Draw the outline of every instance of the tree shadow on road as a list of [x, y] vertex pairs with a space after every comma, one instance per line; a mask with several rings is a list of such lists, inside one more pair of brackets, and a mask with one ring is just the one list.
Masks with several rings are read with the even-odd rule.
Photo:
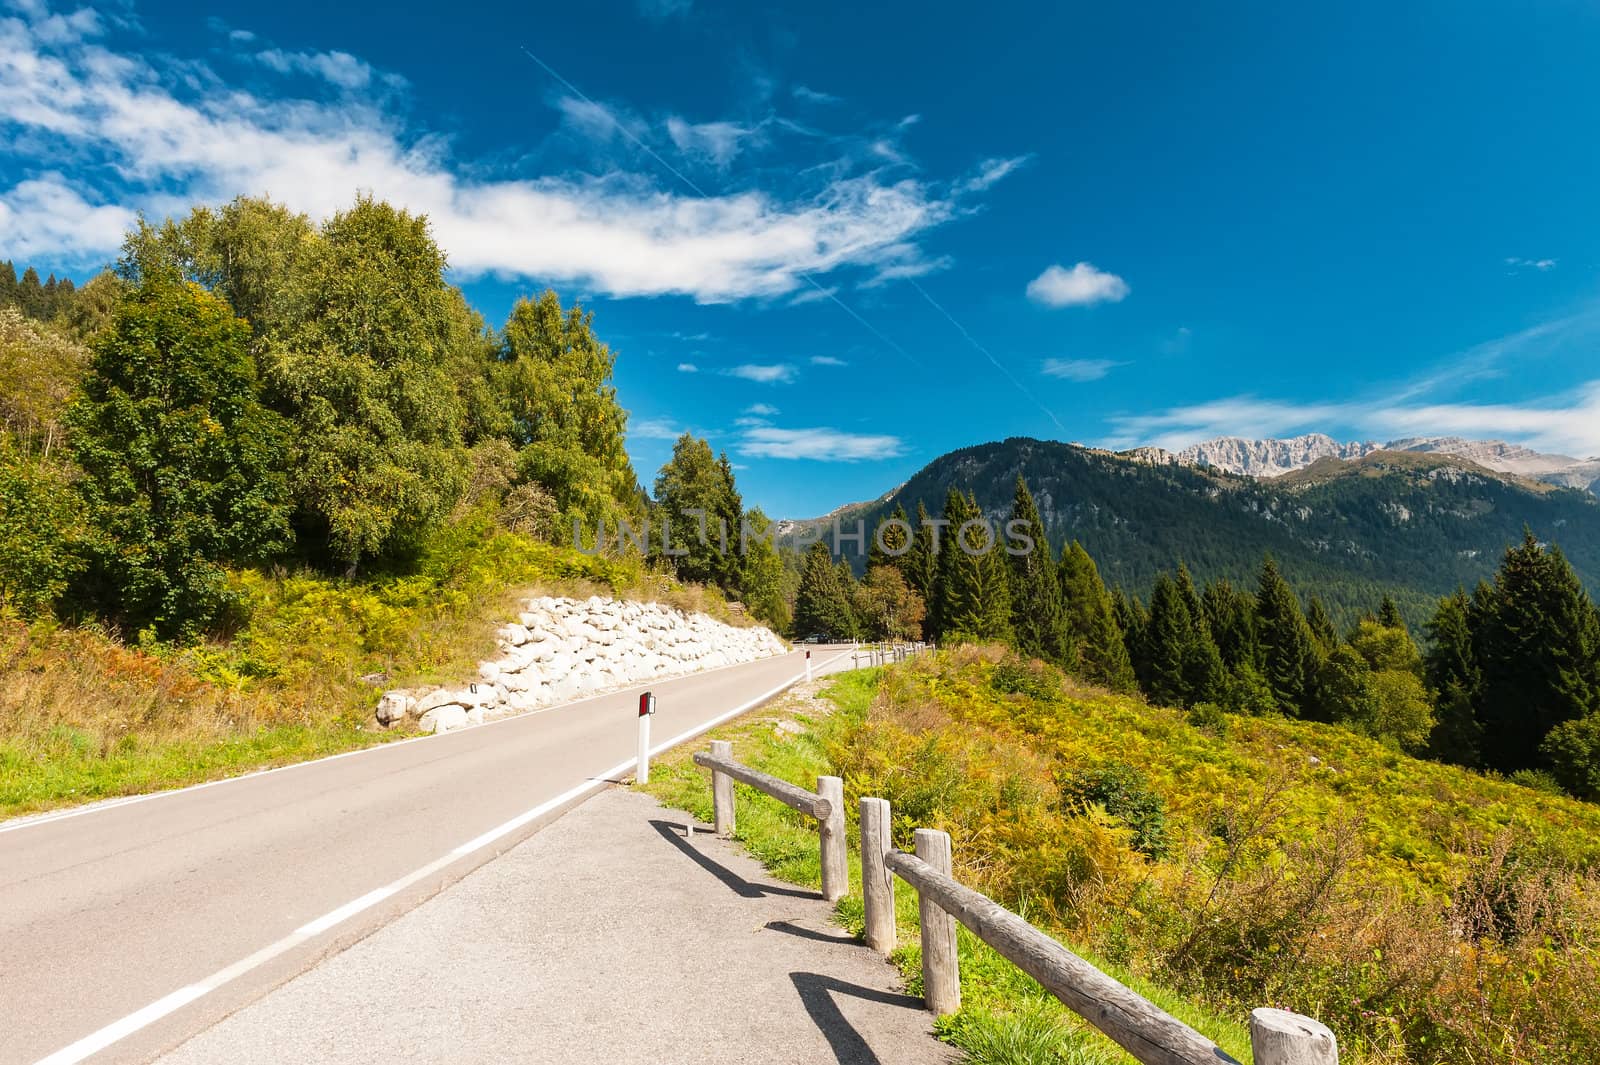
[[899, 1007], [920, 1010], [923, 1006], [922, 1000], [908, 995], [864, 987], [829, 976], [808, 972], [791, 972], [789, 976], [808, 1014], [827, 1040], [835, 1058], [842, 1065], [881, 1065], [880, 1060], [867, 1041], [845, 1016], [834, 1000], [834, 994], [840, 994]]
[[683, 825], [653, 818], [649, 823], [664, 838], [740, 896], [746, 898], [759, 898], [767, 896], [783, 896], [812, 899], [820, 899], [820, 893], [789, 888], [768, 884], [759, 884], [750, 882], [696, 849], [682, 834]]

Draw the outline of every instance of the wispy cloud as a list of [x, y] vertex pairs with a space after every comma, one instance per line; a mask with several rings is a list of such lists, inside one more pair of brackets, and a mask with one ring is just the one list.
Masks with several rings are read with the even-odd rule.
[[1557, 259], [1547, 258], [1534, 260], [1516, 257], [1509, 257], [1504, 260], [1505, 264], [1514, 268], [1529, 268], [1544, 272], [1554, 269], [1558, 263]]
[[980, 164], [976, 173], [958, 183], [959, 187], [964, 191], [973, 192], [985, 191], [1030, 161], [1031, 155], [1009, 158], [991, 158]]
[[755, 403], [744, 409], [744, 413], [750, 415], [767, 417], [774, 416], [780, 413], [779, 409], [771, 404], [763, 403]]
[[1090, 263], [1081, 261], [1069, 270], [1058, 264], [1051, 265], [1027, 285], [1026, 294], [1035, 301], [1053, 307], [1088, 305], [1104, 302], [1119, 302], [1132, 290], [1120, 276], [1100, 270]]
[[314, 76], [345, 89], [354, 90], [367, 88], [374, 81], [374, 70], [368, 63], [342, 51], [316, 52], [294, 52], [268, 48], [253, 55], [255, 61], [279, 73], [288, 74], [299, 73]]
[[[137, 42], [118, 48], [94, 15], [57, 16], [31, 9], [0, 22], [0, 132], [27, 178], [0, 189], [0, 227], [11, 255], [89, 265], [115, 253], [138, 210], [156, 217], [243, 194], [264, 194], [319, 219], [348, 206], [359, 189], [425, 215], [460, 277], [530, 278], [616, 297], [682, 294], [704, 303], [793, 296], [838, 270], [894, 278], [928, 270], [919, 242], [932, 229], [967, 211], [967, 190], [903, 167], [887, 170], [858, 145], [883, 138], [881, 130], [856, 138], [802, 138], [816, 165], [788, 167], [783, 180], [694, 195], [620, 140], [610, 141], [613, 159], [547, 176], [497, 176], [474, 160], [453, 160], [448, 139], [409, 123], [380, 76], [356, 55], [267, 50], [275, 67], [313, 72], [338, 90], [298, 98], [255, 95], [193, 59], [175, 58]], [[619, 130], [670, 151], [670, 131], [611, 106], [568, 95], [552, 97], [568, 131], [602, 145]], [[730, 151], [732, 131], [701, 122], [687, 135], [714, 160]]]
[[898, 457], [906, 452], [904, 442], [894, 435], [850, 433], [824, 427], [791, 429], [768, 426], [756, 426], [747, 428], [735, 445], [735, 450], [746, 456], [794, 460], [841, 461], [848, 462]]
[[842, 102], [840, 97], [829, 93], [813, 89], [804, 85], [795, 85], [791, 91], [791, 95], [796, 99], [812, 103], [833, 105]]
[[1107, 446], [1122, 448], [1148, 444], [1176, 450], [1200, 441], [1226, 436], [1261, 438], [1291, 435], [1328, 426], [1345, 418], [1350, 409], [1348, 405], [1336, 403], [1318, 403], [1304, 404], [1243, 395], [1176, 407], [1153, 413], [1114, 416], [1109, 419], [1113, 430]]
[[765, 384], [790, 384], [799, 377], [796, 369], [792, 364], [780, 363], [778, 364], [743, 364], [725, 369], [721, 372], [727, 375], [754, 382]]
[[756, 130], [732, 122], [718, 121], [691, 123], [677, 116], [671, 116], [666, 123], [668, 134], [675, 146], [686, 155], [708, 162], [720, 168], [726, 168], [740, 152], [743, 143], [758, 135]]
[[628, 430], [630, 434], [640, 439], [657, 440], [675, 440], [684, 432], [670, 418], [652, 418], [630, 423]]
[[700, 370], [696, 364], [688, 362], [680, 362], [677, 366], [678, 371], [684, 373], [696, 373]]
[[843, 367], [849, 364], [843, 359], [827, 355], [815, 355], [810, 357], [809, 361], [811, 365], [827, 367]]
[[830, 300], [836, 296], [839, 290], [838, 286], [820, 286], [803, 288], [788, 300], [790, 306], [797, 306], [817, 302]]
[[1094, 381], [1105, 377], [1110, 371], [1124, 363], [1103, 359], [1071, 359], [1049, 358], [1042, 361], [1041, 372], [1047, 376], [1078, 382]]
[[1121, 448], [1150, 443], [1174, 451], [1200, 441], [1221, 437], [1268, 438], [1341, 428], [1360, 438], [1384, 441], [1410, 436], [1446, 435], [1509, 440], [1540, 450], [1583, 457], [1600, 455], [1600, 381], [1592, 381], [1568, 392], [1523, 403], [1417, 403], [1391, 398], [1376, 403], [1362, 402], [1305, 403], [1237, 396], [1145, 414], [1113, 417], [1108, 446]]

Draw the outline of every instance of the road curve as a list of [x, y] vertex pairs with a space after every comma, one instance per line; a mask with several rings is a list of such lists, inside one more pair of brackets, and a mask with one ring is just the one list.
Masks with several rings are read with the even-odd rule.
[[[658, 697], [651, 744], [660, 750], [770, 697], [806, 675], [803, 650], [788, 655], [636, 687], [444, 735], [390, 744], [300, 765], [39, 819], [0, 823], [0, 1065], [143, 1062], [365, 935], [518, 842], [621, 771], [630, 774], [636, 745], [638, 692], [648, 686]], [[818, 674], [850, 667], [848, 648], [814, 648], [813, 666]], [[426, 988], [396, 987], [396, 1009], [418, 1005]]]

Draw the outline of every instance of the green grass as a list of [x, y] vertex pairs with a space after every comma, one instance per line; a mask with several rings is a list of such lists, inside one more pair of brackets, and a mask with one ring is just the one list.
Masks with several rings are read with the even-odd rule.
[[[962, 1010], [934, 1022], [936, 1034], [962, 1050], [967, 1061], [987, 1065], [1129, 1065], [1134, 1059], [1078, 1017], [1024, 973], [962, 927], [958, 934], [962, 995]], [[709, 738], [732, 740], [736, 759], [761, 771], [810, 788], [818, 776], [835, 772], [828, 751], [843, 731], [862, 719], [875, 696], [883, 669], [867, 669], [843, 675], [821, 692], [828, 704], [808, 706], [794, 696], [710, 734]], [[737, 840], [777, 878], [805, 887], [820, 889], [820, 864], [816, 830], [806, 817], [744, 785], [735, 785]], [[1083, 951], [1077, 953], [1212, 1039], [1243, 1063], [1250, 1060], [1247, 1028]], [[664, 804], [688, 811], [703, 822], [713, 818], [709, 775], [690, 761], [695, 748], [668, 753], [654, 767], [646, 790]], [[892, 956], [911, 994], [921, 994], [919, 927], [916, 893], [903, 883], [896, 886], [897, 949]], [[857, 812], [859, 795], [851, 791], [847, 780], [846, 804], [849, 814], [851, 892], [838, 902], [835, 915], [842, 926], [860, 939], [864, 933]], [[773, 728], [775, 721], [792, 719], [805, 727], [799, 736]]]

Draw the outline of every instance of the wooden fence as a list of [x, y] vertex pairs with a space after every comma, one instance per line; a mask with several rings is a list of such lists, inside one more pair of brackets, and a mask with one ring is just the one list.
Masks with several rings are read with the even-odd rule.
[[[958, 921], [1144, 1065], [1217, 1065], [1236, 1061], [1212, 1041], [1076, 955], [1014, 913], [952, 878], [952, 846], [948, 833], [930, 829], [915, 829], [913, 853], [896, 850], [892, 844], [890, 803], [878, 797], [860, 799], [861, 868], [867, 945], [887, 955], [896, 945], [895, 878], [903, 880], [918, 892], [925, 1004], [930, 1011], [942, 1015], [958, 1011], [961, 1002], [956, 927]], [[712, 770], [715, 825], [719, 835], [731, 835], [735, 828], [733, 781], [739, 780], [819, 821], [824, 899], [834, 902], [848, 892], [842, 780], [820, 776], [816, 794], [733, 761], [731, 743], [715, 741], [709, 753], [696, 753], [695, 762]], [[1250, 1029], [1254, 1065], [1338, 1065], [1337, 1043], [1332, 1031], [1313, 1019], [1284, 1010], [1263, 1008], [1251, 1012]]]

